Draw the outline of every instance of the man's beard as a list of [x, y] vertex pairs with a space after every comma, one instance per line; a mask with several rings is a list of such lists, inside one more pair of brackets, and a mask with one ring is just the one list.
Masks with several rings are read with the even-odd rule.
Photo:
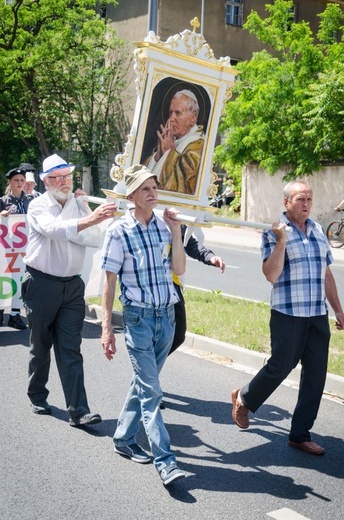
[[72, 193], [72, 188], [69, 188], [68, 192], [66, 192], [66, 193], [50, 185], [49, 188], [49, 193], [60, 202], [66, 202], [70, 197]]

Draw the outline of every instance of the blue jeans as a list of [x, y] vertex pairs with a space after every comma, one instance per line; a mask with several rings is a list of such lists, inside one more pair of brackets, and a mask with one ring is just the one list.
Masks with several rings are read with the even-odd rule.
[[126, 400], [118, 419], [117, 426], [113, 439], [116, 446], [121, 446], [135, 443], [140, 424], [141, 417], [154, 459], [155, 468], [159, 471], [175, 460], [175, 456], [170, 450], [170, 438], [165, 426], [159, 406], [161, 402], [163, 395], [159, 380], [159, 375], [170, 349], [173, 340], [175, 327], [174, 312], [174, 305], [164, 309], [149, 309], [132, 306], [123, 306], [123, 318], [126, 346], [134, 369], [134, 373]]

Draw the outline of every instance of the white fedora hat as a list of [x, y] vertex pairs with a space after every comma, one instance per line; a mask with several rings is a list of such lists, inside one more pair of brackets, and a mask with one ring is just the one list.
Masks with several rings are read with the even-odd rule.
[[74, 170], [76, 165], [71, 165], [66, 162], [66, 161], [56, 154], [53, 154], [45, 159], [43, 162], [43, 170], [39, 175], [42, 180], [43, 180], [45, 176], [50, 174], [51, 173], [56, 170], [67, 168], [69, 168], [71, 174]]

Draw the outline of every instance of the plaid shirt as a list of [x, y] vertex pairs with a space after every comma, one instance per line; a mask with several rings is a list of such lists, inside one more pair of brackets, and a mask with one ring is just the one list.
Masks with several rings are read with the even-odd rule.
[[123, 217], [113, 223], [108, 229], [102, 252], [101, 263], [102, 269], [118, 274], [121, 291], [121, 301], [123, 305], [131, 305], [150, 308], [162, 308], [174, 304], [179, 300], [175, 292], [172, 281], [171, 260], [171, 235], [163, 219], [154, 214], [147, 228], [137, 221], [128, 209]]
[[[287, 235], [285, 258], [283, 270], [277, 282], [273, 284], [271, 295], [271, 308], [284, 314], [300, 317], [308, 317], [326, 314], [327, 310], [325, 291], [325, 275], [326, 267], [332, 263], [333, 259], [327, 239], [321, 226], [311, 219], [307, 219], [307, 233], [306, 237], [293, 223], [289, 222], [284, 212], [280, 220], [293, 228], [292, 232]], [[263, 261], [269, 258], [276, 245], [276, 237], [272, 230], [263, 231], [261, 249]]]

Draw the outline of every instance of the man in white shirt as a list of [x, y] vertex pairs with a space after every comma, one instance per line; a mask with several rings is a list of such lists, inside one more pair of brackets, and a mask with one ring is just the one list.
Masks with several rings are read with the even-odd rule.
[[46, 415], [52, 412], [47, 400], [49, 392], [46, 387], [49, 375], [51, 346], [54, 346], [55, 357], [63, 389], [71, 426], [83, 426], [101, 422], [100, 414], [90, 414], [84, 383], [83, 360], [80, 348], [82, 327], [85, 314], [84, 283], [79, 275], [82, 269], [86, 246], [97, 247], [100, 241], [100, 230], [96, 225], [114, 216], [116, 209], [115, 202], [99, 206], [92, 212], [85, 201], [79, 195], [87, 195], [80, 190], [72, 192], [74, 166], [68, 164], [55, 153], [43, 161], [43, 170], [40, 176], [46, 186], [46, 192], [29, 203], [28, 215], [29, 235], [25, 261], [27, 271], [24, 276], [22, 286], [22, 296], [30, 329], [30, 346], [28, 395], [31, 402], [32, 411], [37, 414]]

